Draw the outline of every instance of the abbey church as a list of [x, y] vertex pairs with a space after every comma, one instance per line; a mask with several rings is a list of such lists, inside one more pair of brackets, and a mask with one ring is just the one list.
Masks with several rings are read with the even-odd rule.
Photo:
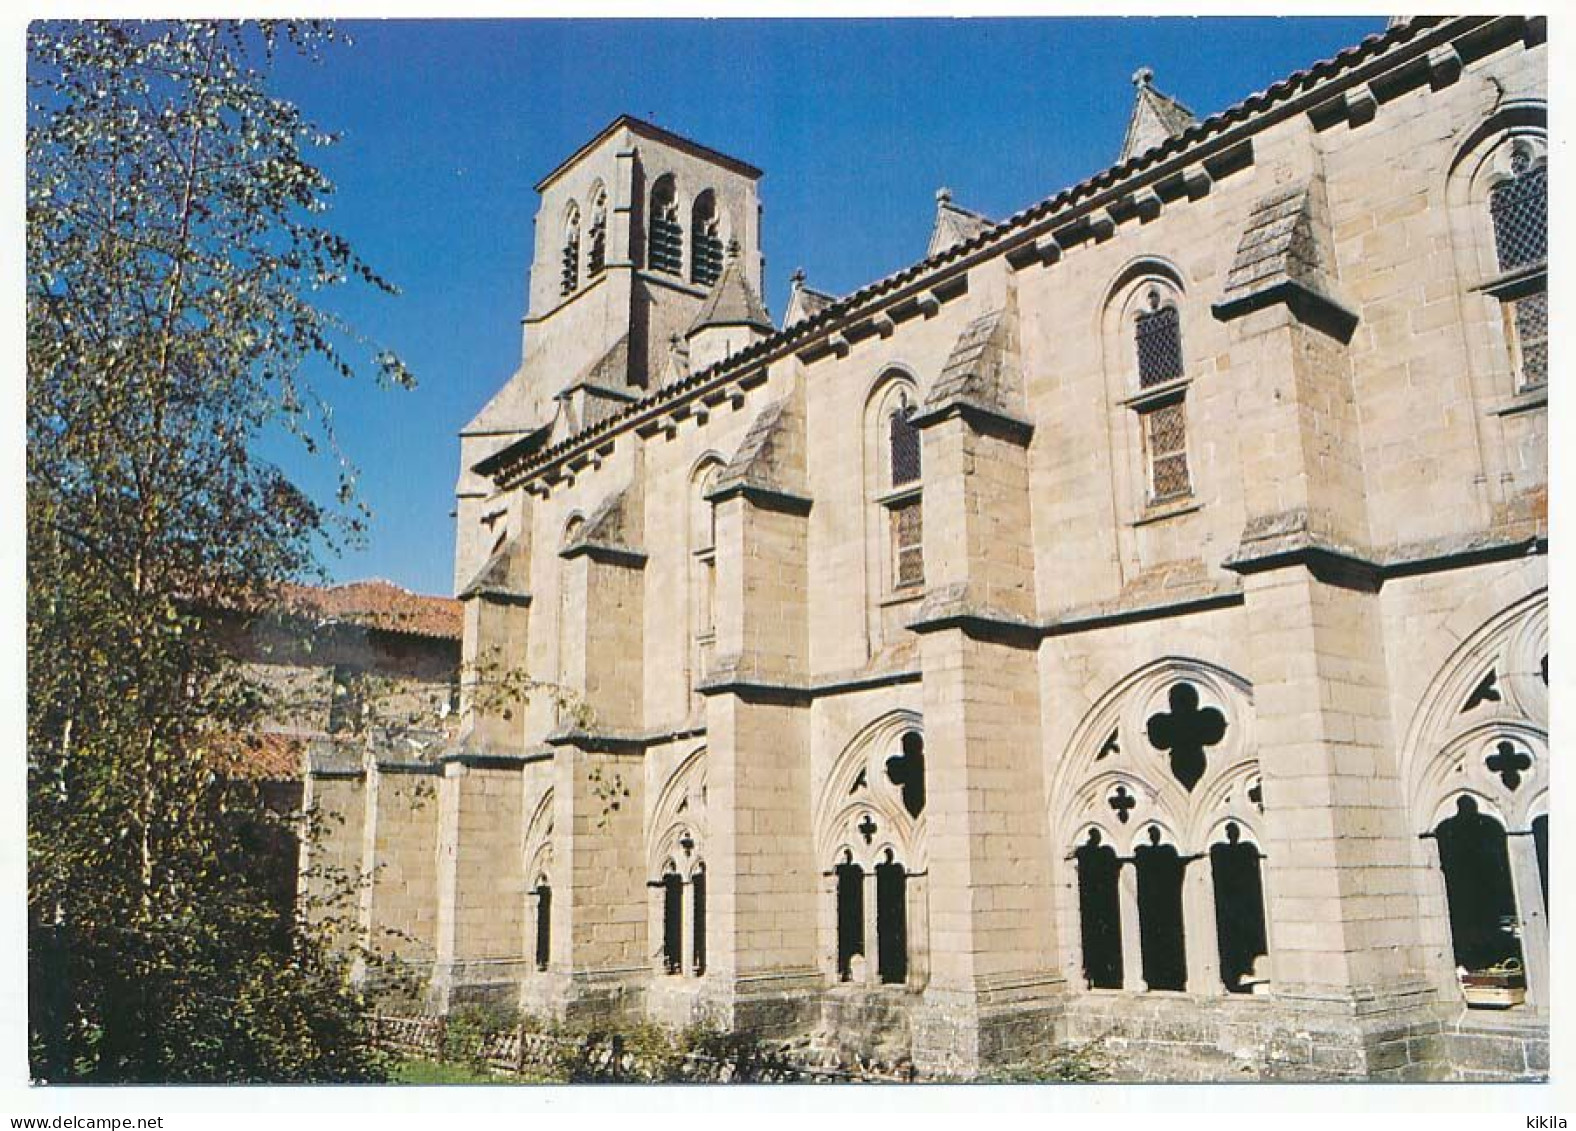
[[[813, 1033], [936, 1079], [966, 1079], [1056, 1044], [1102, 1039], [1142, 1079], [1537, 1079], [1548, 1071], [1547, 45], [1542, 17], [1409, 18], [1204, 120], [1135, 73], [1130, 124], [1109, 168], [1001, 219], [938, 193], [933, 237], [912, 265], [844, 296], [820, 292], [799, 272], [780, 321], [763, 306], [760, 169], [630, 116], [615, 120], [541, 180], [521, 365], [461, 434], [455, 569], [473, 680], [458, 741], [438, 756], [317, 752], [306, 788], [331, 830], [303, 867], [361, 872], [360, 936], [419, 973], [434, 1011], [485, 999], [547, 1017], [713, 1024], [777, 1037]], [[499, 666], [542, 683], [522, 706], [483, 693]]]

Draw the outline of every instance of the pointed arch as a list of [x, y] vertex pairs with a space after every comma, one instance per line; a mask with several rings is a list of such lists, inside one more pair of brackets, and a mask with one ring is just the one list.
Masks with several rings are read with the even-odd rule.
[[817, 796], [814, 813], [817, 858], [826, 869], [846, 859], [870, 871], [888, 849], [913, 872], [927, 868], [923, 812], [915, 818], [904, 804], [902, 785], [892, 779], [887, 762], [904, 756], [904, 736], [923, 735], [922, 718], [914, 711], [899, 708], [867, 724], [836, 757]]
[[691, 210], [691, 246], [689, 276], [690, 281], [698, 286], [710, 288], [720, 276], [723, 264], [723, 250], [727, 243], [715, 191], [707, 187], [696, 195]]
[[607, 258], [607, 239], [609, 208], [607, 190], [599, 179], [593, 185], [588, 197], [589, 205], [586, 235], [587, 249], [586, 275], [588, 279], [595, 280], [605, 271]]
[[[1150, 818], [1164, 821], [1188, 851], [1199, 851], [1203, 831], [1228, 808], [1245, 821], [1254, 817], [1242, 808], [1248, 785], [1257, 775], [1252, 685], [1246, 679], [1225, 668], [1197, 658], [1166, 655], [1123, 676], [1091, 705], [1076, 728], [1052, 777], [1048, 797], [1052, 799], [1051, 826], [1062, 844], [1070, 843], [1066, 835], [1094, 820], [1110, 828], [1109, 792], [1120, 783], [1142, 803], [1132, 808], [1126, 825], [1137, 830]], [[1165, 753], [1151, 744], [1149, 721], [1169, 710], [1169, 692], [1183, 683], [1197, 690], [1198, 708], [1219, 710], [1226, 724], [1219, 741], [1204, 746], [1204, 773], [1192, 790], [1183, 787]]]
[[686, 878], [704, 864], [707, 828], [706, 797], [706, 746], [700, 746], [682, 759], [659, 790], [651, 812], [647, 847], [648, 879], [659, 882], [670, 863], [676, 873]]

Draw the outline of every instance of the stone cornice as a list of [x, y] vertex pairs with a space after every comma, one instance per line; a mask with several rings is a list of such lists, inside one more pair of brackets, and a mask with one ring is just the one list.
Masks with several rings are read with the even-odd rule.
[[1032, 439], [1035, 429], [1033, 423], [995, 406], [964, 398], [958, 398], [933, 406], [928, 406], [913, 417], [914, 427], [925, 429], [946, 420], [960, 419], [975, 432], [1026, 447]]
[[480, 599], [483, 603], [521, 607], [529, 607], [533, 601], [532, 593], [503, 587], [472, 586], [460, 594], [461, 601]]
[[1257, 310], [1276, 305], [1284, 305], [1296, 319], [1344, 343], [1349, 341], [1359, 319], [1357, 313], [1336, 299], [1296, 279], [1286, 279], [1212, 304], [1211, 312], [1218, 321], [1227, 322]]
[[992, 606], [973, 597], [965, 586], [948, 586], [927, 592], [918, 614], [905, 626], [911, 631], [920, 635], [955, 629], [974, 639], [1019, 648], [1036, 648], [1044, 629], [1035, 619]]
[[560, 551], [560, 557], [566, 560], [584, 556], [600, 564], [605, 564], [632, 569], [644, 569], [648, 556], [642, 551], [628, 547], [594, 542], [578, 541]]
[[771, 486], [744, 481], [737, 481], [720, 485], [705, 496], [708, 501], [717, 504], [735, 498], [742, 498], [760, 509], [803, 517], [809, 515], [814, 501], [805, 496]]
[[1156, 619], [1167, 618], [1241, 605], [1244, 599], [1240, 585], [1221, 582], [1208, 587], [1194, 587], [1183, 593], [1164, 599], [1141, 603], [1108, 602], [1064, 611], [1043, 623], [1042, 630], [1046, 637], [1068, 635]]
[[1225, 568], [1245, 576], [1293, 566], [1304, 566], [1323, 582], [1376, 592], [1386, 580], [1547, 553], [1547, 530], [1525, 524], [1520, 528], [1491, 530], [1416, 543], [1404, 543], [1381, 549], [1354, 546], [1324, 533], [1311, 524], [1306, 512], [1298, 511], [1251, 520], [1237, 549], [1221, 563]]

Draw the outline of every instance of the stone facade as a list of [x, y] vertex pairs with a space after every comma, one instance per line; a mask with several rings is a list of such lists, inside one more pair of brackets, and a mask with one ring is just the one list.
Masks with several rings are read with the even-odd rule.
[[497, 657], [573, 694], [535, 696], [522, 711], [472, 710], [461, 743], [433, 763], [380, 760], [333, 786], [374, 881], [362, 921], [396, 924], [430, 951], [435, 1007], [486, 995], [552, 1015], [698, 1019], [775, 1034], [811, 1032], [936, 1076], [966, 1077], [1056, 1040], [1106, 1038], [1137, 1078], [1427, 1079], [1532, 1077], [1547, 1073], [1547, 410], [1544, 21], [1532, 18], [1412, 19], [1200, 123], [1142, 72], [1120, 164], [998, 223], [941, 195], [928, 258], [841, 299], [796, 282], [784, 326], [762, 325], [756, 170], [642, 122], [621, 118], [543, 181], [523, 365], [463, 435], [455, 586], [466, 603], [466, 657]]

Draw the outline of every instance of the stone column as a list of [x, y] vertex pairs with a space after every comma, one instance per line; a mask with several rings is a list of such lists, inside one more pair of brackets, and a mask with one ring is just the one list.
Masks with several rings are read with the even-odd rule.
[[705, 697], [708, 740], [708, 966], [705, 995], [722, 1021], [736, 1028], [787, 1033], [811, 1023], [824, 980], [819, 959], [816, 897], [823, 882], [814, 852], [810, 804], [807, 596], [809, 498], [804, 495], [803, 406], [797, 391], [761, 411], [733, 459], [709, 492], [716, 521], [715, 659], [700, 692]]
[[[971, 1075], [994, 1060], [1049, 1036], [1061, 1009], [1062, 974], [1057, 967], [1040, 728], [1039, 689], [1026, 446], [1033, 429], [1003, 410], [983, 411], [966, 398], [953, 402], [928, 402], [916, 421], [922, 435], [925, 601], [910, 628], [921, 635], [926, 760], [931, 963], [924, 1008], [915, 1023], [915, 1057], [921, 1067], [936, 1073]], [[992, 340], [989, 317], [966, 331], [964, 341]]]
[[558, 845], [555, 865], [558, 881], [553, 894], [553, 968], [568, 976], [562, 1006], [566, 1016], [605, 1020], [638, 1016], [636, 992], [650, 975], [646, 927], [648, 915], [643, 820], [644, 780], [639, 749], [581, 734], [573, 739], [555, 738], [554, 818]]
[[680, 903], [681, 915], [680, 976], [686, 978], [693, 978], [694, 956], [694, 909], [692, 880], [685, 879], [682, 886]]
[[1224, 991], [1219, 962], [1219, 947], [1212, 873], [1207, 852], [1188, 861], [1184, 875], [1184, 938], [1186, 953], [1188, 991], [1193, 994], [1210, 997], [1220, 996]]
[[1295, 166], [1288, 184], [1255, 205], [1215, 317], [1229, 324], [1231, 347], [1220, 376], [1238, 390], [1238, 428], [1266, 441], [1245, 446], [1239, 474], [1247, 519], [1240, 544], [1224, 563], [1244, 576], [1245, 613], [1264, 800], [1266, 913], [1273, 927], [1274, 993], [1318, 1043], [1356, 1047], [1375, 1070], [1405, 1044], [1407, 1028], [1433, 1001], [1416, 909], [1423, 893], [1414, 867], [1391, 726], [1385, 645], [1377, 595], [1381, 575], [1370, 559], [1363, 453], [1349, 350], [1356, 316], [1335, 298], [1318, 152], [1306, 145], [1280, 157]]
[[1526, 973], [1528, 1003], [1541, 1010], [1548, 1010], [1550, 1002], [1549, 985], [1551, 977], [1548, 918], [1543, 898], [1535, 844], [1531, 831], [1511, 834], [1507, 839], [1513, 884], [1521, 928], [1521, 942]]
[[864, 954], [867, 985], [880, 985], [878, 961], [879, 954], [878, 889], [875, 870], [873, 866], [863, 874]]
[[1119, 872], [1118, 885], [1120, 908], [1120, 924], [1123, 967], [1123, 990], [1133, 993], [1147, 992], [1147, 986], [1143, 979], [1142, 952], [1136, 867], [1129, 858]]
[[439, 790], [438, 903], [436, 958], [431, 1000], [444, 1012], [458, 999], [508, 1001], [517, 995], [520, 982], [534, 962], [534, 923], [525, 922], [527, 879], [524, 875], [522, 798], [518, 759], [482, 758], [462, 755], [446, 760]]
[[424, 763], [372, 762], [367, 773], [367, 816], [363, 828], [362, 873], [370, 878], [361, 890], [360, 923], [365, 945], [424, 977], [430, 975], [436, 948], [437, 892], [438, 768]]

